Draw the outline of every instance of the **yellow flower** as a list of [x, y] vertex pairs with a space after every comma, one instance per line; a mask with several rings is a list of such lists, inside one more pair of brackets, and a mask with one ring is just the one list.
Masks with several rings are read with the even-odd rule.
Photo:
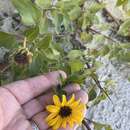
[[83, 120], [84, 116], [85, 105], [80, 102], [80, 100], [76, 101], [75, 99], [75, 95], [73, 94], [70, 100], [67, 101], [66, 96], [64, 95], [62, 95], [62, 103], [60, 100], [58, 96], [56, 95], [53, 96], [54, 105], [48, 105], [46, 108], [49, 113], [50, 113], [46, 119], [47, 122], [49, 126], [53, 128], [53, 130], [57, 130], [59, 128], [66, 128], [67, 124], [68, 125], [71, 127], [73, 127], [74, 124], [81, 124], [82, 120]]

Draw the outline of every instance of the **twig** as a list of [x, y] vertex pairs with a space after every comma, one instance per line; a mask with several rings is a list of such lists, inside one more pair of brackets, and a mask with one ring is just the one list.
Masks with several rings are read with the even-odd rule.
[[[85, 50], [86, 48], [81, 42], [76, 39], [76, 35], [74, 34], [70, 36], [72, 37], [71, 42], [73, 45], [73, 46], [77, 48], [78, 47], [81, 49]], [[104, 92], [111, 102], [113, 103], [111, 99], [107, 93], [102, 87], [100, 84], [100, 82], [98, 80], [97, 75], [93, 76], [92, 74], [92, 77], [95, 82], [100, 89], [100, 90]], [[114, 40], [106, 36], [104, 37], [107, 37], [110, 41], [111, 39], [114, 43], [115, 41]], [[86, 64], [89, 69], [91, 68], [89, 64], [87, 62]], [[91, 30], [96, 31], [94, 30], [90, 28]], [[95, 31], [98, 33], [99, 33], [99, 32]], [[101, 34], [102, 33], [100, 33], [100, 34]]]
[[93, 29], [94, 28], [89, 28], [89, 30], [95, 33], [99, 34], [103, 36], [107, 39], [112, 41], [113, 42], [117, 42], [117, 41], [106, 35], [105, 35], [98, 31]]
[[88, 129], [86, 130], [91, 130], [90, 126], [89, 125], [85, 119], [86, 119], [86, 118], [82, 121], [83, 125]]
[[25, 48], [26, 48], [27, 40], [26, 36], [24, 39], [23, 46]]
[[1, 73], [1, 74], [5, 72], [12, 64], [7, 65], [0, 73]]
[[77, 39], [76, 38], [76, 34], [71, 34], [71, 39], [70, 40], [74, 48], [78, 48], [79, 50], [79, 48], [83, 50], [87, 49], [86, 48], [82, 42]]
[[[120, 24], [110, 12], [105, 8], [104, 7], [105, 12], [114, 20], [112, 21], [116, 21], [115, 22], [119, 27], [120, 25]], [[98, 3], [100, 4], [102, 3], [98, 0], [94, 0]]]
[[[105, 94], [109, 99], [112, 103], [113, 105], [113, 102], [108, 94], [102, 87], [97, 77], [97, 75], [92, 75], [92, 77], [96, 84], [100, 89], [101, 91], [105, 93]], [[91, 68], [89, 64], [87, 62], [86, 64], [89, 70]]]

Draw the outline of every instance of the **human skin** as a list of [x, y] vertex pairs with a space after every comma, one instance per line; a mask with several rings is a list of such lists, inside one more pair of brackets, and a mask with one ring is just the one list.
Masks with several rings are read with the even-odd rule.
[[[0, 87], [0, 130], [33, 130], [30, 121], [33, 120], [38, 126], [40, 130], [51, 130], [47, 124], [45, 120], [48, 114], [46, 110], [46, 106], [53, 103], [53, 102], [52, 98], [54, 93], [53, 94], [52, 87], [53, 87], [59, 84], [59, 77], [61, 76], [65, 79], [67, 78], [66, 74], [62, 71], [55, 71], [44, 75], [42, 75], [32, 78], [11, 83], [12, 84], [5, 85]], [[80, 86], [77, 84], [71, 84], [67, 86], [66, 85], [65, 91], [67, 92], [68, 96], [68, 97], [72, 95], [73, 92], [76, 96], [76, 100], [80, 98], [82, 103], [86, 104], [88, 100], [88, 96], [87, 95], [84, 91], [80, 90]], [[66, 129], [61, 128], [57, 130], [73, 130], [76, 128], [69, 128], [69, 126], [68, 125]]]

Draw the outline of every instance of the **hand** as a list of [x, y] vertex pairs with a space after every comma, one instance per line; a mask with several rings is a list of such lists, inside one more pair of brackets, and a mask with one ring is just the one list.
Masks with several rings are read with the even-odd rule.
[[[45, 109], [47, 104], [52, 104], [52, 100], [53, 92], [51, 91], [51, 87], [54, 86], [58, 85], [58, 81], [60, 74], [64, 78], [66, 78], [66, 74], [62, 71], [54, 71], [56, 72], [51, 72], [45, 75], [43, 75], [32, 78], [25, 80], [18, 81], [1, 87], [0, 90], [0, 130], [33, 130], [31, 124], [30, 120], [34, 120], [38, 126], [40, 130], [51, 130], [46, 123], [44, 119], [46, 118], [47, 114], [46, 110]], [[65, 91], [69, 94], [67, 95], [71, 95], [71, 93], [75, 93], [76, 97], [77, 98], [81, 98], [82, 103], [87, 103], [88, 99], [88, 97], [84, 91], [80, 90], [80, 86], [76, 84], [71, 84], [65, 88]], [[70, 128], [65, 128], [67, 129], [58, 129], [61, 130], [74, 130]]]

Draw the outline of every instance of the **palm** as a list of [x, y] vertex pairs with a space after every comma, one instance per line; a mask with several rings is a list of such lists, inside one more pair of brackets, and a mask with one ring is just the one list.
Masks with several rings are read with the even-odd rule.
[[[1, 103], [0, 107], [0, 130], [32, 130], [32, 126], [31, 125], [30, 120], [34, 120], [40, 129], [41, 130], [50, 130], [44, 119], [48, 114], [45, 109], [46, 105], [51, 104], [52, 104], [52, 99], [53, 93], [49, 90], [52, 86], [56, 86], [58, 83], [59, 76], [59, 72], [63, 75], [64, 79], [66, 77], [64, 73], [61, 71], [57, 72], [52, 72], [44, 76], [40, 76], [30, 79], [28, 79], [24, 81], [20, 81], [4, 86], [4, 88], [0, 88], [0, 105]], [[81, 97], [82, 100], [85, 104], [87, 101], [87, 96], [84, 92], [80, 91], [79, 92], [80, 88], [77, 84], [77, 86], [73, 85], [69, 85], [71, 86], [66, 87], [66, 90], [69, 95], [72, 93], [76, 93], [77, 97]], [[46, 92], [46, 94], [40, 95], [44, 92]], [[72, 129], [66, 128], [67, 130], [71, 130]]]

